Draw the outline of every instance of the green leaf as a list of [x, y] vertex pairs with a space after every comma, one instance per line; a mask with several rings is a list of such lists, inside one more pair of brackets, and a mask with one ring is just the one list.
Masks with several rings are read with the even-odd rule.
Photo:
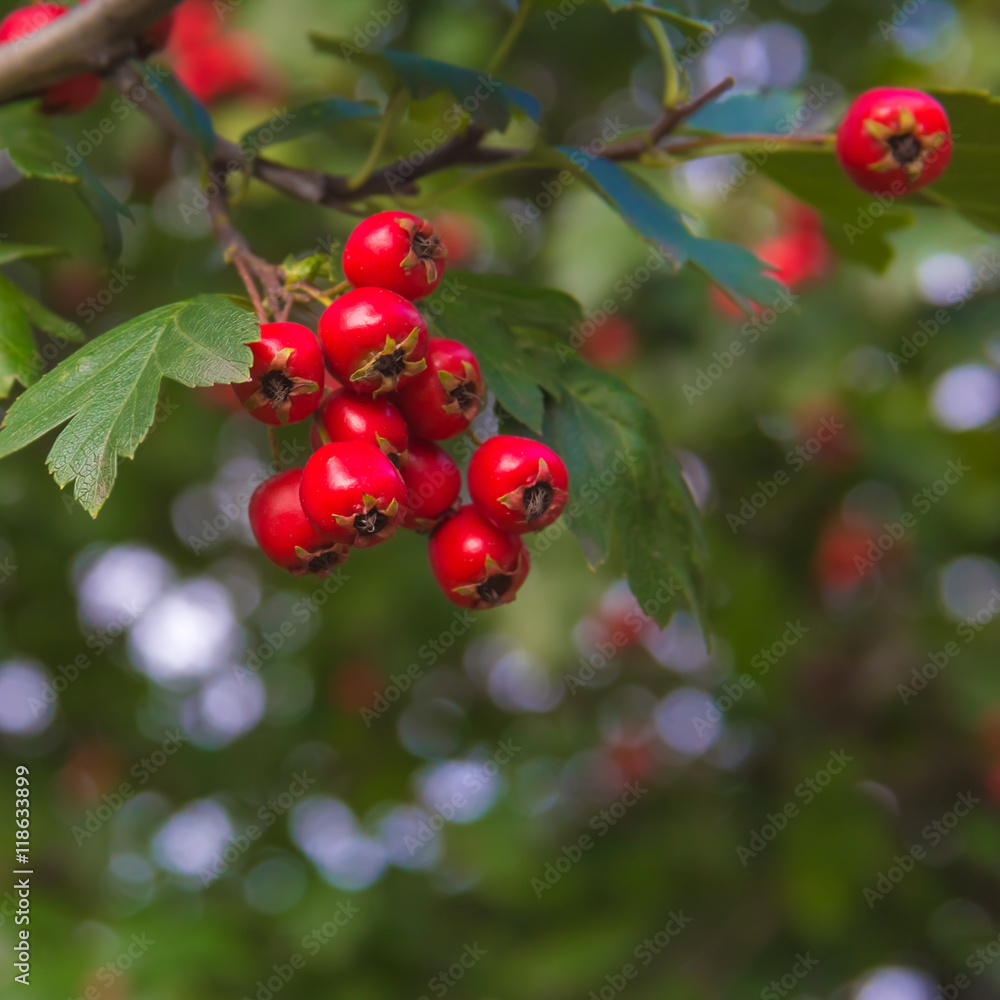
[[157, 64], [156, 71], [143, 74], [144, 79], [188, 135], [192, 139], [207, 163], [211, 163], [215, 153], [216, 138], [210, 114], [199, 100], [164, 66]]
[[[32, 326], [42, 329], [60, 341], [83, 341], [83, 334], [79, 327], [51, 312], [0, 274], [0, 399], [8, 397], [17, 382], [26, 388], [37, 381], [44, 368], [43, 358], [37, 349], [31, 330]], [[49, 248], [33, 247], [21, 247], [33, 251], [43, 251]], [[16, 249], [14, 245], [0, 249], [7, 251]]]
[[502, 132], [509, 124], [512, 108], [519, 108], [537, 122], [541, 116], [541, 108], [537, 99], [528, 93], [495, 80], [492, 75], [398, 50], [385, 49], [380, 52], [360, 51], [346, 40], [312, 33], [310, 37], [315, 49], [347, 58], [355, 58], [360, 62], [405, 85], [415, 99], [421, 99], [443, 91], [450, 93], [479, 125]]
[[847, 179], [833, 155], [813, 152], [783, 151], [769, 154], [761, 168], [768, 176], [797, 197], [813, 206], [823, 216], [826, 233], [832, 247], [839, 255], [883, 273], [893, 258], [893, 248], [886, 238], [889, 232], [912, 224], [912, 216], [904, 207], [893, 204], [886, 207], [873, 197], [859, 190]]
[[788, 134], [793, 115], [802, 107], [803, 94], [784, 90], [757, 94], [736, 94], [711, 102], [687, 119], [684, 126], [694, 131], [712, 133], [737, 133]]
[[596, 157], [583, 150], [556, 146], [559, 154], [570, 161], [577, 172], [644, 237], [658, 246], [676, 268], [690, 263], [723, 288], [730, 297], [746, 306], [749, 300], [761, 303], [773, 302], [782, 292], [782, 286], [764, 273], [765, 265], [750, 251], [734, 244], [699, 238], [690, 232], [677, 209], [663, 201], [645, 181], [613, 162]]
[[665, 7], [659, 4], [651, 2], [639, 2], [639, 0], [603, 0], [613, 12], [630, 11], [655, 15], [676, 28], [686, 37], [695, 41], [706, 33], [710, 35], [714, 34], [711, 23], [690, 17], [670, 7]]
[[[341, 122], [360, 118], [379, 117], [380, 111], [376, 105], [337, 97], [307, 103], [284, 114], [285, 122], [280, 129], [276, 129], [270, 120], [245, 133], [240, 141], [241, 148], [255, 150], [291, 141], [309, 133], [324, 130]], [[272, 138], [265, 142], [262, 138], [267, 131], [272, 132]]]
[[23, 258], [58, 255], [66, 252], [54, 247], [9, 243], [0, 243], [0, 265], [4, 265]]
[[0, 399], [9, 395], [17, 382], [26, 387], [37, 379], [39, 366], [35, 344], [29, 321], [22, 305], [20, 290], [4, 277], [0, 275]]
[[619, 537], [631, 591], [663, 626], [676, 608], [665, 596], [674, 581], [681, 586], [696, 614], [704, 621], [704, 570], [707, 558], [696, 509], [674, 459], [669, 455], [656, 421], [643, 402], [619, 379], [593, 369], [574, 358], [566, 358], [563, 400], [550, 399], [546, 408], [543, 439], [563, 457], [569, 471], [571, 499], [567, 512], [571, 527], [592, 567], [608, 559], [613, 533]]
[[466, 344], [476, 355], [486, 382], [503, 408], [536, 433], [541, 433], [544, 409], [543, 389], [560, 396], [560, 384], [553, 374], [559, 363], [553, 347], [533, 339], [524, 330], [534, 328], [565, 334], [582, 321], [582, 310], [574, 298], [557, 291], [532, 287], [505, 276], [450, 272], [434, 295], [420, 302], [420, 307], [442, 335]]
[[47, 118], [39, 113], [32, 102], [23, 102], [0, 109], [0, 148], [6, 149], [14, 166], [25, 176], [71, 184], [102, 227], [105, 245], [113, 260], [121, 254], [122, 242], [120, 215], [132, 219], [130, 211], [108, 191], [65, 135], [58, 134]]
[[932, 96], [939, 100], [947, 112], [954, 140], [951, 159], [946, 170], [939, 179], [915, 196], [922, 202], [952, 208], [983, 229], [993, 232], [1000, 231], [1000, 192], [996, 184], [996, 165], [1000, 156], [1000, 100], [984, 92], [960, 91], [933, 91]]
[[36, 110], [35, 102], [29, 101], [9, 105], [0, 109], [0, 149], [6, 149], [12, 163], [24, 176], [64, 182], [74, 184], [77, 180], [74, 170], [66, 162], [69, 153], [74, 151], [55, 135], [48, 120]]
[[161, 380], [165, 377], [191, 387], [247, 380], [252, 356], [247, 344], [259, 339], [259, 326], [252, 315], [237, 308], [225, 296], [207, 295], [159, 308], [133, 319], [87, 344], [28, 389], [11, 406], [0, 430], [0, 458], [8, 456], [68, 421], [54, 442], [46, 463], [61, 488], [75, 479], [75, 498], [95, 517], [113, 487], [119, 457], [131, 458], [153, 423]]

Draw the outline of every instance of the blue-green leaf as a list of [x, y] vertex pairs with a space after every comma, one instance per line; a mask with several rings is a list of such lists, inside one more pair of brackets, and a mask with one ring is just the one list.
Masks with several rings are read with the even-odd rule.
[[686, 127], [702, 132], [728, 134], [738, 133], [790, 134], [793, 128], [793, 117], [802, 105], [802, 93], [786, 91], [772, 91], [759, 94], [737, 94], [710, 103], [686, 120]]
[[747, 306], [748, 301], [770, 303], [782, 293], [782, 286], [764, 273], [765, 265], [751, 252], [740, 246], [721, 241], [701, 239], [690, 232], [677, 209], [663, 201], [656, 192], [639, 177], [613, 162], [596, 157], [584, 151], [567, 147], [557, 147], [558, 151], [572, 163], [577, 171], [643, 236], [660, 247], [676, 268], [688, 263], [704, 272], [735, 300]]
[[165, 67], [157, 66], [156, 72], [144, 73], [144, 79], [162, 102], [195, 143], [205, 160], [210, 163], [214, 156], [216, 141], [213, 124], [210, 115], [202, 103]]

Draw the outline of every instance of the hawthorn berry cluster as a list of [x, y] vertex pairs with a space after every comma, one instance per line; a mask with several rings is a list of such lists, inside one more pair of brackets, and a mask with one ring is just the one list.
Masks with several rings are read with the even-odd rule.
[[[461, 505], [462, 472], [439, 442], [466, 432], [481, 409], [485, 388], [477, 358], [463, 343], [429, 336], [425, 320], [412, 302], [434, 291], [444, 272], [444, 250], [431, 224], [408, 213], [387, 210], [362, 221], [347, 239], [341, 264], [352, 289], [333, 301], [319, 318], [318, 338], [305, 326], [291, 322], [262, 323], [260, 341], [252, 343], [251, 379], [233, 389], [253, 417], [271, 426], [316, 418], [310, 437], [314, 450], [304, 467], [283, 471], [257, 487], [249, 506], [250, 525], [265, 556], [295, 574], [332, 572], [354, 548], [369, 548], [388, 540], [401, 527], [429, 534], [429, 561], [445, 596], [462, 607], [487, 608], [512, 601], [528, 574], [529, 556], [521, 535], [544, 528], [557, 519], [567, 502], [568, 478], [564, 463], [549, 447], [530, 439], [501, 434], [486, 441], [473, 453], [466, 476], [471, 504]], [[339, 385], [324, 397], [327, 371]]]

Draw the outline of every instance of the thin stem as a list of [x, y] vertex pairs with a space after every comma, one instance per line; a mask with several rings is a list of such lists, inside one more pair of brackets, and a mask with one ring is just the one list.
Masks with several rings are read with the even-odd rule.
[[782, 136], [750, 133], [708, 136], [684, 140], [661, 147], [663, 151], [671, 155], [684, 155], [691, 159], [728, 153], [773, 152], [790, 149], [823, 153], [831, 151], [835, 143], [835, 136], [831, 134], [809, 134], [798, 136]]
[[305, 282], [297, 282], [289, 286], [289, 291], [299, 291], [303, 292], [310, 298], [326, 306], [332, 305], [332, 298], [322, 292], [314, 286]]
[[237, 271], [246, 289], [253, 306], [258, 322], [265, 323], [267, 318], [263, 303], [260, 297], [259, 292], [246, 264], [238, 255], [233, 255], [229, 259]]
[[491, 74], [497, 72], [509, 54], [526, 23], [533, 0], [523, 0], [506, 33], [486, 66], [486, 73]]
[[267, 431], [271, 455], [275, 468], [275, 473], [283, 471], [283, 462], [281, 458], [280, 444], [274, 427], [268, 426]]
[[387, 140], [404, 113], [408, 101], [406, 88], [400, 87], [390, 97], [365, 162], [359, 170], [347, 180], [347, 189], [355, 190], [363, 185], [371, 177], [381, 156]]
[[679, 101], [681, 92], [680, 77], [680, 70], [675, 58], [674, 51], [663, 23], [655, 16], [646, 14], [641, 18], [654, 39], [660, 56], [664, 74], [663, 106], [667, 108], [673, 108]]

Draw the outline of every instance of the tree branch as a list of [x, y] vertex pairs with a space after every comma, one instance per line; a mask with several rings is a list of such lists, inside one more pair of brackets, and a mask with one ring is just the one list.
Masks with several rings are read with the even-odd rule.
[[137, 40], [145, 30], [171, 10], [180, 0], [89, 0], [34, 33], [0, 46], [0, 103], [38, 93], [50, 85], [79, 73], [93, 72], [104, 76], [125, 60], [142, 54]]

